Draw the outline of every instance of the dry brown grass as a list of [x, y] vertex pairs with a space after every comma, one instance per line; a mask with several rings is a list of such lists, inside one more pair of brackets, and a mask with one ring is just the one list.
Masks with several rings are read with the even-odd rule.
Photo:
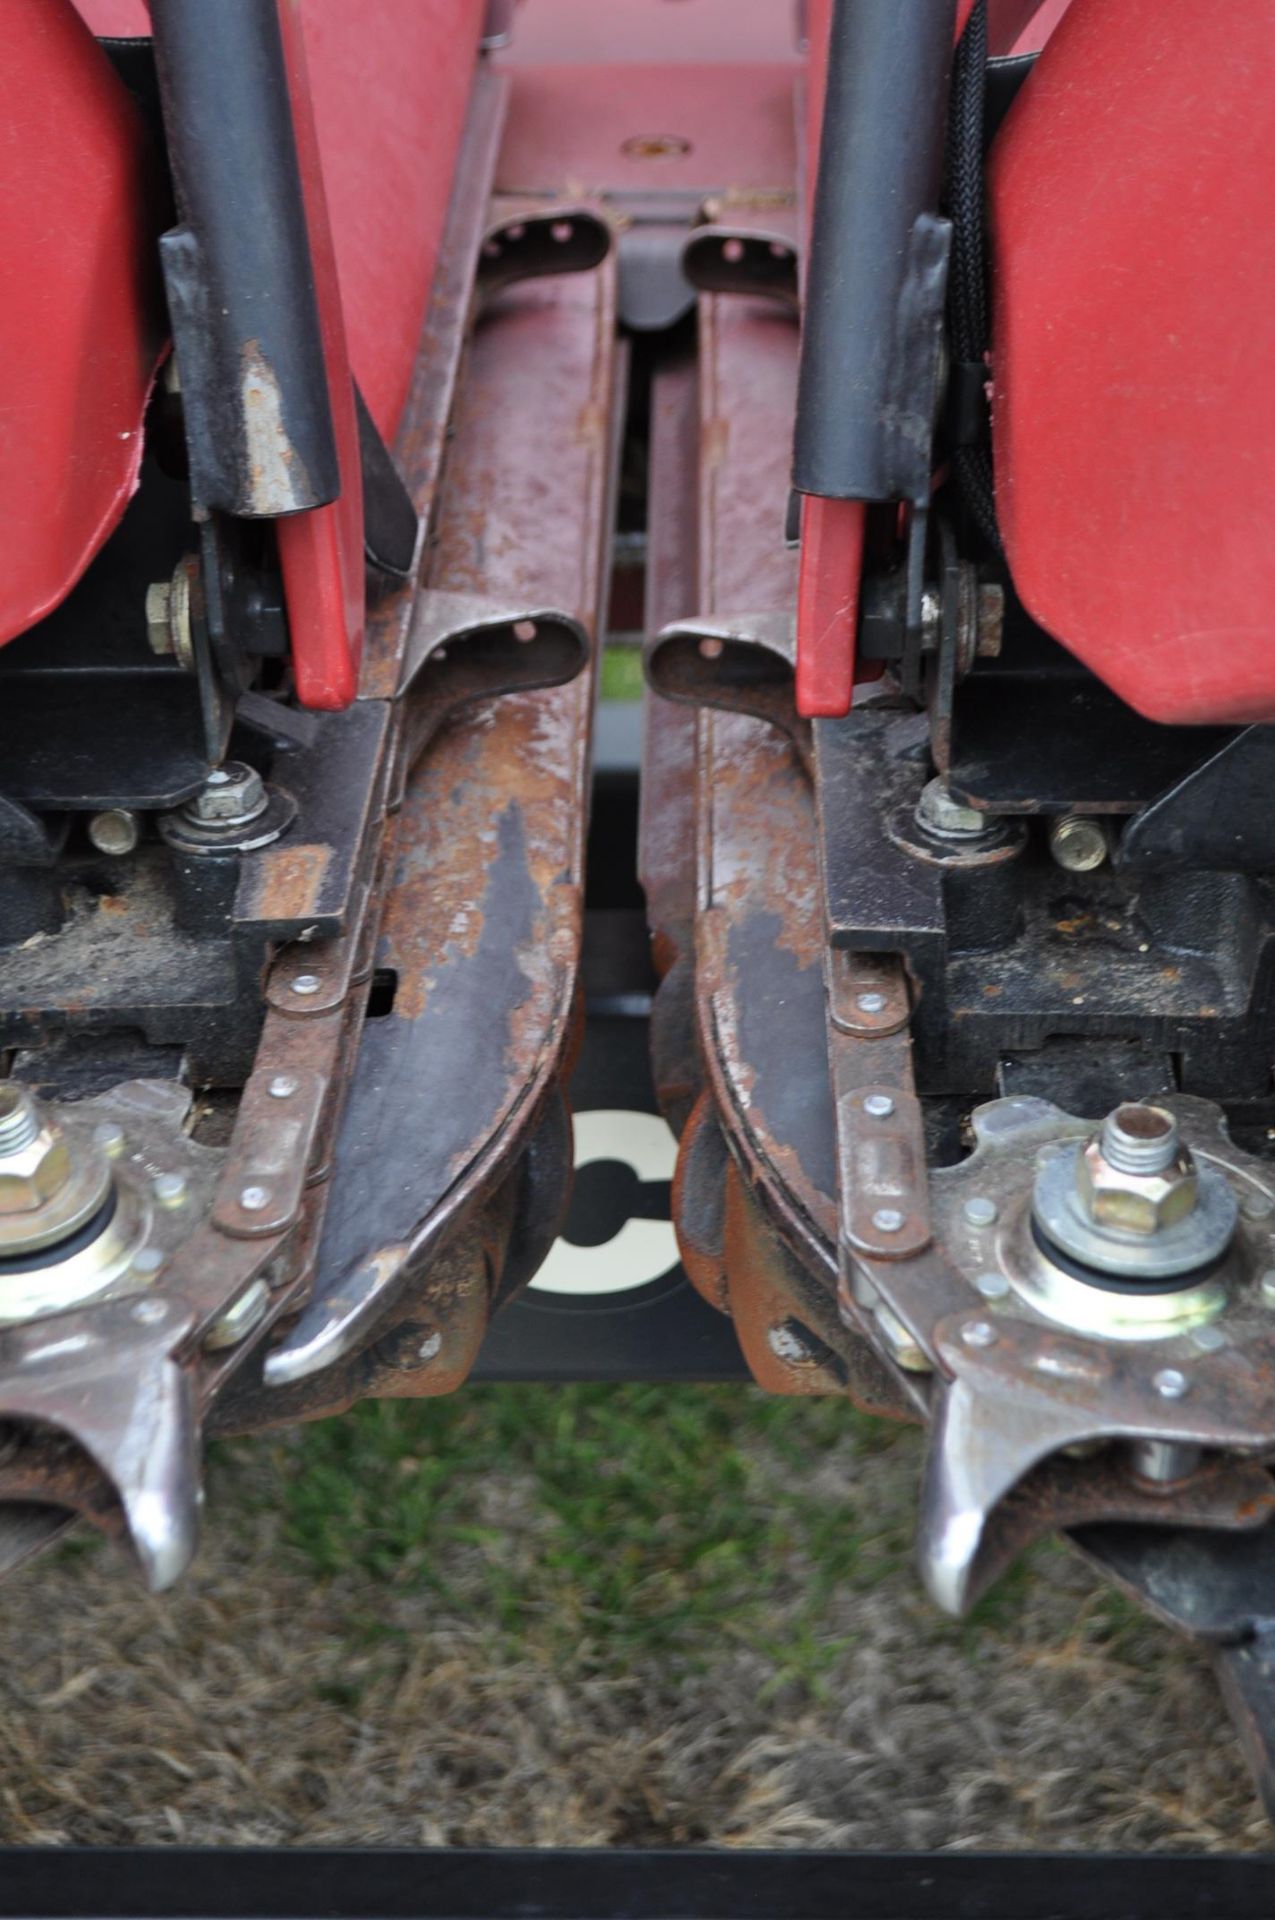
[[[630, 1543], [624, 1511], [606, 1508], [608, 1561], [633, 1553], [632, 1608], [661, 1631], [610, 1640], [591, 1603], [589, 1554], [568, 1537], [524, 1458], [503, 1474], [483, 1464], [460, 1504], [461, 1521], [435, 1524], [417, 1559], [384, 1542], [375, 1572], [357, 1558], [335, 1573], [317, 1564], [300, 1495], [318, 1484], [314, 1432], [225, 1449], [213, 1472], [205, 1543], [194, 1572], [173, 1597], [147, 1598], [109, 1550], [64, 1551], [22, 1571], [0, 1593], [0, 1842], [17, 1843], [725, 1844], [730, 1846], [1264, 1848], [1270, 1840], [1206, 1665], [1197, 1653], [1130, 1613], [1071, 1556], [1051, 1550], [970, 1627], [937, 1619], [903, 1555], [866, 1552], [871, 1578], [837, 1580], [812, 1617], [809, 1595], [822, 1567], [811, 1542], [852, 1526], [858, 1543], [893, 1542], [914, 1498], [918, 1448], [911, 1434], [878, 1446], [857, 1424], [828, 1440], [794, 1489], [793, 1446], [803, 1426], [752, 1428], [751, 1397], [716, 1402], [734, 1409], [740, 1527], [795, 1496], [825, 1522], [821, 1536], [795, 1532], [764, 1570], [765, 1614], [720, 1604], [717, 1587], [690, 1580], [676, 1501], [709, 1513], [720, 1433], [671, 1505], [658, 1573], [680, 1579], [676, 1633], [652, 1600], [653, 1548]], [[416, 1463], [372, 1458], [368, 1511], [389, 1510]], [[586, 1404], [590, 1472], [604, 1488], [625, 1469]], [[776, 1655], [789, 1639], [799, 1648], [790, 1667]]]

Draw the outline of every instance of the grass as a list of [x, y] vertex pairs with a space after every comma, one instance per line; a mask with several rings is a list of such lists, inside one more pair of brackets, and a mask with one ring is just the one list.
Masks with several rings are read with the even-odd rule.
[[602, 656], [600, 692], [603, 699], [609, 701], [632, 702], [642, 699], [644, 685], [641, 649], [638, 645], [612, 644], [604, 648]]
[[911, 1552], [922, 1436], [858, 1416], [844, 1402], [769, 1400], [749, 1388], [471, 1386], [451, 1400], [372, 1404], [327, 1422], [218, 1446], [211, 1462], [203, 1544], [193, 1569], [170, 1595], [145, 1596], [123, 1558], [88, 1537], [15, 1573], [0, 1599], [0, 1842], [561, 1845], [1260, 1847], [1270, 1841], [1205, 1660], [1132, 1609], [1061, 1546], [1040, 1547], [963, 1623], [942, 1619], [923, 1597]]
[[[850, 1492], [819, 1484], [819, 1468], [853, 1436], [855, 1452], [868, 1456], [893, 1446], [898, 1431], [835, 1402], [770, 1400], [748, 1389], [578, 1385], [474, 1388], [452, 1400], [368, 1404], [289, 1439], [282, 1522], [284, 1540], [320, 1577], [335, 1578], [354, 1568], [399, 1593], [421, 1590], [450, 1607], [462, 1590], [501, 1640], [501, 1657], [555, 1664], [567, 1658], [585, 1676], [613, 1678], [649, 1656], [686, 1672], [703, 1671], [727, 1640], [773, 1657], [776, 1685], [798, 1684], [813, 1692], [844, 1646], [820, 1630], [830, 1593], [873, 1586], [894, 1572], [909, 1553], [907, 1514], [886, 1532], [857, 1524]], [[783, 1603], [782, 1640], [773, 1624]]]

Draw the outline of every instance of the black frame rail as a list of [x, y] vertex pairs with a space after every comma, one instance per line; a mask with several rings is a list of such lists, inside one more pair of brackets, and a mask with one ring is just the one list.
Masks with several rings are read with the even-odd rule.
[[933, 1854], [676, 1850], [82, 1849], [0, 1849], [0, 1915], [5, 1920], [274, 1920], [602, 1920], [1202, 1920], [1265, 1920], [1275, 1907], [1275, 1857], [1267, 1855]]

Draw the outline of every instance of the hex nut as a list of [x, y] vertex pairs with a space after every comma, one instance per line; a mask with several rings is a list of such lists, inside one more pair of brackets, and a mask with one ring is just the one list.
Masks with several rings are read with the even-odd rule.
[[110, 1193], [111, 1175], [108, 1159], [93, 1139], [72, 1140], [27, 1087], [11, 1082], [0, 1082], [0, 1256], [27, 1255], [68, 1238], [99, 1212]]
[[955, 798], [943, 778], [933, 778], [924, 788], [917, 803], [916, 820], [921, 827], [942, 838], [967, 839], [980, 837], [997, 824], [995, 820]]
[[46, 1121], [31, 1140], [0, 1158], [0, 1214], [11, 1215], [34, 1211], [59, 1194], [70, 1177], [71, 1165], [69, 1149], [62, 1131]]
[[148, 586], [145, 597], [145, 613], [148, 641], [153, 653], [162, 656], [174, 654], [174, 642], [170, 624], [170, 610], [172, 590], [170, 580], [154, 582]]
[[257, 818], [266, 808], [268, 799], [264, 783], [256, 770], [241, 762], [229, 762], [211, 772], [202, 789], [182, 809], [192, 823], [212, 827], [236, 827]]
[[1195, 1162], [1187, 1149], [1180, 1147], [1167, 1167], [1157, 1172], [1133, 1173], [1113, 1166], [1102, 1151], [1101, 1135], [1087, 1142], [1076, 1163], [1077, 1192], [1085, 1215], [1097, 1225], [1116, 1228], [1127, 1233], [1151, 1236], [1179, 1223], [1195, 1209], [1198, 1195], [1198, 1179]]
[[150, 583], [145, 594], [145, 618], [148, 642], [153, 652], [162, 656], [172, 656], [185, 671], [193, 671], [195, 667], [191, 593], [193, 576], [198, 562], [187, 560], [180, 563], [170, 580]]

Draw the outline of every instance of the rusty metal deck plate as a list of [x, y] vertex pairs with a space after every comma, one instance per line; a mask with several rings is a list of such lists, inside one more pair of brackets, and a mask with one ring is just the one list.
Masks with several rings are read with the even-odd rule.
[[[393, 984], [392, 1006], [366, 1023], [345, 1112], [312, 1304], [267, 1362], [267, 1382], [282, 1390], [364, 1347], [401, 1295], [422, 1286], [413, 1308], [420, 1392], [455, 1384], [473, 1358], [490, 1303], [466, 1292], [465, 1335], [455, 1351], [447, 1338], [448, 1300], [432, 1297], [427, 1266], [515, 1157], [562, 1062], [579, 956], [588, 737], [593, 690], [591, 669], [563, 687], [508, 696], [474, 708], [437, 738], [405, 790], [374, 966]], [[431, 588], [567, 609], [594, 635], [604, 588], [615, 439], [614, 272], [609, 266], [507, 291], [485, 311], [475, 333], [428, 573]]]

